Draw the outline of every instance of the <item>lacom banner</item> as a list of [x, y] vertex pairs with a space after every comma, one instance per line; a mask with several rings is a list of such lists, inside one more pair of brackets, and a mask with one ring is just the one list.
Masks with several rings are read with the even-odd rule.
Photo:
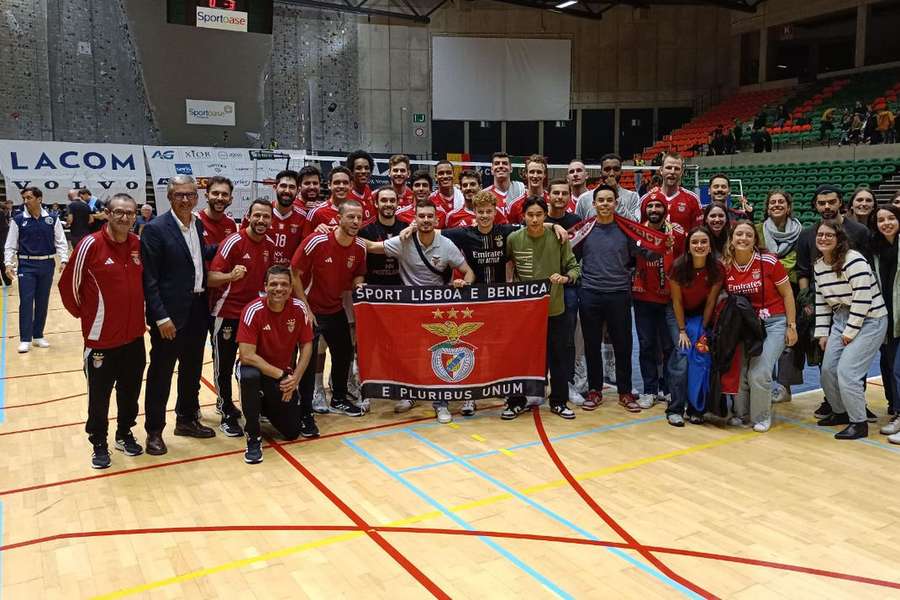
[[[197, 210], [206, 207], [205, 187], [208, 179], [217, 175], [229, 178], [234, 183], [233, 202], [228, 212], [231, 217], [239, 219], [243, 217], [252, 201], [254, 175], [253, 162], [250, 157], [251, 149], [231, 148], [160, 146], [145, 146], [144, 150], [153, 181], [157, 210], [160, 214], [169, 208], [166, 190], [170, 178], [178, 174], [191, 176], [197, 181], [200, 194]], [[256, 181], [273, 180], [279, 171], [286, 167], [287, 160], [257, 160]], [[269, 185], [260, 183], [256, 187], [256, 196], [274, 200], [274, 189]], [[303, 155], [292, 153], [291, 166], [296, 169], [303, 164], [295, 159]]]
[[546, 336], [550, 283], [545, 280], [509, 284], [468, 286], [463, 288], [437, 287], [362, 286], [354, 291], [354, 308], [357, 330], [359, 371], [363, 397], [376, 398], [461, 401], [514, 395], [543, 396], [546, 370]]
[[144, 201], [146, 173], [142, 146], [130, 145], [11, 140], [0, 140], [0, 170], [6, 181], [7, 197], [15, 203], [20, 203], [19, 192], [26, 187], [37, 187], [42, 190], [44, 204], [67, 203], [67, 192], [73, 188], [87, 187], [96, 198], [105, 199], [119, 192], [128, 193], [140, 202]]

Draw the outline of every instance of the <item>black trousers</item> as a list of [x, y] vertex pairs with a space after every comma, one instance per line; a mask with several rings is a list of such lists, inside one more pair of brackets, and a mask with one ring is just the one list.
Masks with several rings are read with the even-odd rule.
[[202, 364], [207, 333], [208, 313], [208, 306], [205, 294], [193, 294], [190, 316], [173, 340], [167, 340], [162, 338], [156, 325], [152, 324], [150, 329], [151, 345], [145, 400], [145, 430], [149, 433], [162, 433], [166, 424], [166, 409], [176, 362], [179, 368], [177, 383], [177, 398], [175, 408], [176, 422], [189, 422], [195, 419], [199, 406], [199, 393]]
[[114, 387], [116, 391], [117, 417], [116, 439], [128, 433], [135, 424], [139, 408], [138, 402], [146, 360], [143, 336], [121, 346], [102, 350], [85, 348], [84, 370], [88, 386], [88, 418], [84, 429], [93, 445], [107, 444], [109, 422], [108, 418], [110, 399]]
[[[569, 343], [573, 335], [570, 323], [570, 316], [564, 313], [559, 315], [548, 318], [548, 323], [546, 341], [546, 362], [550, 375], [550, 389], [549, 402], [551, 406], [567, 403], [569, 390], [569, 378], [572, 367], [571, 363], [574, 359], [574, 355], [569, 350]], [[508, 400], [508, 405], [513, 406], [517, 405], [524, 406], [528, 400], [523, 396], [511, 396]]]
[[263, 413], [269, 420], [271, 425], [287, 440], [295, 440], [300, 434], [301, 407], [299, 395], [296, 390], [288, 402], [283, 401], [278, 380], [262, 374], [257, 368], [238, 364], [237, 372], [240, 385], [241, 402], [245, 418], [245, 430], [249, 438], [258, 438], [260, 434], [259, 416]]
[[617, 390], [619, 394], [631, 393], [632, 379], [632, 305], [631, 293], [627, 291], [619, 292], [598, 293], [581, 289], [579, 297], [579, 313], [585, 345], [585, 352], [588, 374], [589, 386], [591, 390], [601, 391], [603, 387], [602, 332], [605, 324], [614, 349]]
[[241, 413], [235, 406], [233, 402], [231, 379], [234, 373], [235, 362], [238, 351], [238, 344], [236, 340], [238, 327], [238, 319], [232, 319], [214, 318], [211, 333], [213, 356], [213, 361], [217, 394], [221, 402], [222, 413], [227, 417], [239, 418]]
[[324, 337], [331, 354], [332, 393], [333, 401], [341, 401], [347, 399], [347, 382], [353, 356], [353, 347], [349, 323], [344, 309], [336, 313], [315, 315], [317, 323], [312, 348], [312, 353], [309, 366], [304, 373], [301, 379], [299, 388], [303, 415], [307, 416], [312, 414], [312, 400], [315, 382], [315, 358], [317, 354], [317, 348], [320, 337]]

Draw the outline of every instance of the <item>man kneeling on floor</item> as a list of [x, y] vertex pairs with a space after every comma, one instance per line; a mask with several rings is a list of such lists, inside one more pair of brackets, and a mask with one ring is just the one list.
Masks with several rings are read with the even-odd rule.
[[[311, 415], [310, 411], [302, 412], [297, 387], [311, 357], [313, 335], [311, 319], [307, 308], [300, 300], [291, 297], [292, 285], [291, 271], [285, 266], [277, 265], [267, 269], [265, 281], [266, 296], [247, 305], [241, 314], [237, 338], [239, 349], [238, 376], [240, 383], [241, 401], [246, 422], [247, 448], [243, 459], [249, 464], [257, 464], [263, 461], [259, 421], [260, 413], [265, 415], [273, 427], [290, 441], [300, 436], [313, 437], [319, 435], [311, 416], [301, 418], [301, 414]], [[292, 369], [293, 357], [298, 347], [300, 356]]]

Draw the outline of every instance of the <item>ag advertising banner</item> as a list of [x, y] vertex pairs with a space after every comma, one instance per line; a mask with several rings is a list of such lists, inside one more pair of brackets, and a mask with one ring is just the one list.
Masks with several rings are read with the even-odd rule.
[[461, 401], [515, 395], [543, 396], [546, 370], [546, 336], [550, 284], [546, 280], [509, 284], [468, 286], [463, 288], [364, 286], [354, 291], [354, 307], [357, 331], [359, 371], [363, 397], [376, 398]]

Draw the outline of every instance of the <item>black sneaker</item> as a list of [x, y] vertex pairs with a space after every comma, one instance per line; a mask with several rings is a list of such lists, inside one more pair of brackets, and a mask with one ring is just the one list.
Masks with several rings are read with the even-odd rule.
[[574, 411], [565, 404], [555, 404], [550, 406], [550, 412], [564, 419], [570, 420], [576, 418]]
[[314, 418], [311, 414], [310, 416], [301, 418], [300, 435], [305, 438], [314, 438], [319, 436], [319, 430]]
[[511, 406], [507, 405], [507, 407], [502, 411], [501, 416], [501, 420], [512, 420], [518, 417], [519, 415], [527, 410], [526, 406], [518, 404]]
[[866, 419], [868, 423], [875, 423], [879, 420], [878, 419], [877, 415], [876, 415], [866, 407]]
[[235, 416], [223, 417], [220, 426], [220, 430], [228, 437], [240, 437], [244, 435], [243, 429], [241, 427], [238, 422], [239, 417]]
[[116, 436], [115, 447], [116, 449], [123, 452], [127, 456], [137, 456], [143, 454], [143, 448], [136, 441], [132, 433], [130, 432], [120, 437]]
[[106, 444], [102, 444], [100, 445], [94, 445], [91, 464], [93, 469], [105, 469], [111, 466], [111, 460], [108, 448]]
[[819, 419], [823, 419], [826, 418], [833, 413], [832, 407], [828, 401], [824, 400], [820, 405], [814, 412], [814, 416]]
[[260, 464], [263, 460], [263, 456], [261, 444], [261, 438], [257, 437], [256, 439], [248, 438], [247, 443], [247, 448], [244, 455], [244, 461], [248, 464]]
[[362, 416], [363, 412], [359, 407], [346, 400], [333, 400], [330, 404], [330, 412], [355, 417]]

